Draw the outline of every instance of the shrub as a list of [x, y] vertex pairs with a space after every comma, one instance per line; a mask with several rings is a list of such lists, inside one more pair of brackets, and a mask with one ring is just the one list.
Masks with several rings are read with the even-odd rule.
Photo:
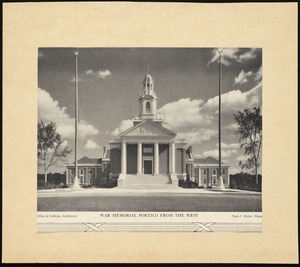
[[92, 184], [84, 184], [80, 186], [83, 188], [91, 188], [95, 186]]
[[117, 186], [117, 180], [114, 178], [109, 178], [106, 183], [106, 187], [108, 188], [112, 188], [116, 186]]
[[197, 183], [193, 181], [183, 180], [179, 180], [179, 181], [178, 185], [183, 188], [197, 188], [198, 186], [198, 184]]
[[100, 179], [98, 183], [97, 182], [97, 187], [100, 188], [112, 188], [117, 186], [117, 179], [115, 178], [111, 178], [113, 177], [110, 178]]
[[255, 178], [256, 179], [255, 175], [253, 175], [246, 173], [237, 173], [239, 174], [230, 175], [230, 188], [244, 190], [256, 191], [260, 191], [261, 193], [261, 184], [262, 176], [260, 175], [258, 175], [258, 182], [260, 183], [256, 184]]

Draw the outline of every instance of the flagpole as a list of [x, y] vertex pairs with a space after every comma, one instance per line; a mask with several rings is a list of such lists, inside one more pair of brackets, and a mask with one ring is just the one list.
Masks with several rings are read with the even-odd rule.
[[220, 189], [224, 189], [225, 188], [223, 182], [222, 172], [222, 168], [221, 147], [221, 94], [222, 76], [222, 50], [218, 50], [219, 54], [219, 162], [218, 181], [218, 186], [216, 186]]
[[72, 188], [80, 188], [78, 176], [78, 168], [77, 164], [78, 152], [78, 51], [73, 52], [75, 53], [75, 175]]

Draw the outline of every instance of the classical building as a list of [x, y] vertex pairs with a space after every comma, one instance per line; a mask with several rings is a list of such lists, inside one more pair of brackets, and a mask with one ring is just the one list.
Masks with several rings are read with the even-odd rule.
[[[103, 151], [103, 158], [93, 158], [83, 157], [78, 160], [78, 177], [80, 185], [87, 185], [94, 184], [98, 183], [102, 179], [104, 183], [109, 177], [109, 173], [110, 151], [105, 148], [104, 146]], [[70, 163], [65, 167], [67, 167], [66, 176], [66, 185], [72, 185], [75, 174], [75, 163]]]
[[[194, 171], [194, 175], [190, 178], [196, 182], [198, 186], [208, 187], [209, 186], [213, 186], [211, 187], [217, 186], [217, 176], [219, 169], [219, 161], [212, 157], [208, 157], [204, 159], [196, 158], [195, 159], [194, 158], [192, 167]], [[229, 169], [229, 165], [227, 164], [222, 164], [222, 173], [223, 183], [225, 187], [229, 187], [230, 183]]]
[[[78, 160], [78, 175], [80, 184], [94, 184], [101, 179], [113, 178], [117, 179], [117, 187], [142, 188], [177, 188], [180, 180], [188, 180], [193, 181], [199, 186], [207, 187], [212, 186], [217, 186], [217, 176], [219, 165], [217, 160], [211, 157], [205, 159], [193, 158], [192, 151], [192, 147], [188, 145], [185, 139], [180, 139], [176, 138], [176, 133], [162, 125], [163, 121], [162, 115], [157, 113], [157, 97], [154, 88], [154, 82], [151, 76], [147, 74], [143, 82], [143, 88], [140, 94], [139, 101], [139, 115], [134, 118], [132, 127], [120, 133], [119, 137], [109, 142], [110, 148], [109, 150], [104, 149], [104, 153], [103, 158], [92, 158], [84, 157]], [[72, 185], [74, 176], [74, 163], [67, 165], [67, 184]], [[222, 164], [222, 173], [224, 185], [229, 188], [229, 166]]]
[[178, 187], [178, 179], [185, 179], [186, 175], [186, 154], [187, 144], [185, 140], [176, 138], [176, 133], [162, 126], [163, 116], [157, 113], [157, 97], [154, 88], [154, 82], [151, 76], [147, 74], [143, 82], [143, 88], [139, 98], [139, 115], [134, 118], [132, 127], [121, 133], [118, 139], [115, 139], [110, 142], [111, 160], [111, 176], [118, 178], [118, 186], [120, 187], [144, 185], [146, 187], [151, 185], [156, 187], [167, 185], [170, 187]]

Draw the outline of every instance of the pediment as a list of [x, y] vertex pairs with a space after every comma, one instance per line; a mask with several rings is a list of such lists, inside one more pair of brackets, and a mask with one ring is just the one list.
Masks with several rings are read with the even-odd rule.
[[152, 119], [148, 119], [136, 125], [121, 133], [120, 136], [164, 136], [175, 137], [176, 135], [177, 134], [168, 129], [151, 120]]

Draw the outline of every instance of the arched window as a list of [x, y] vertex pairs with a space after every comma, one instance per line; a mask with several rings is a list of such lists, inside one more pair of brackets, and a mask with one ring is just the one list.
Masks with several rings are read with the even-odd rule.
[[150, 102], [146, 102], [146, 112], [150, 112]]

